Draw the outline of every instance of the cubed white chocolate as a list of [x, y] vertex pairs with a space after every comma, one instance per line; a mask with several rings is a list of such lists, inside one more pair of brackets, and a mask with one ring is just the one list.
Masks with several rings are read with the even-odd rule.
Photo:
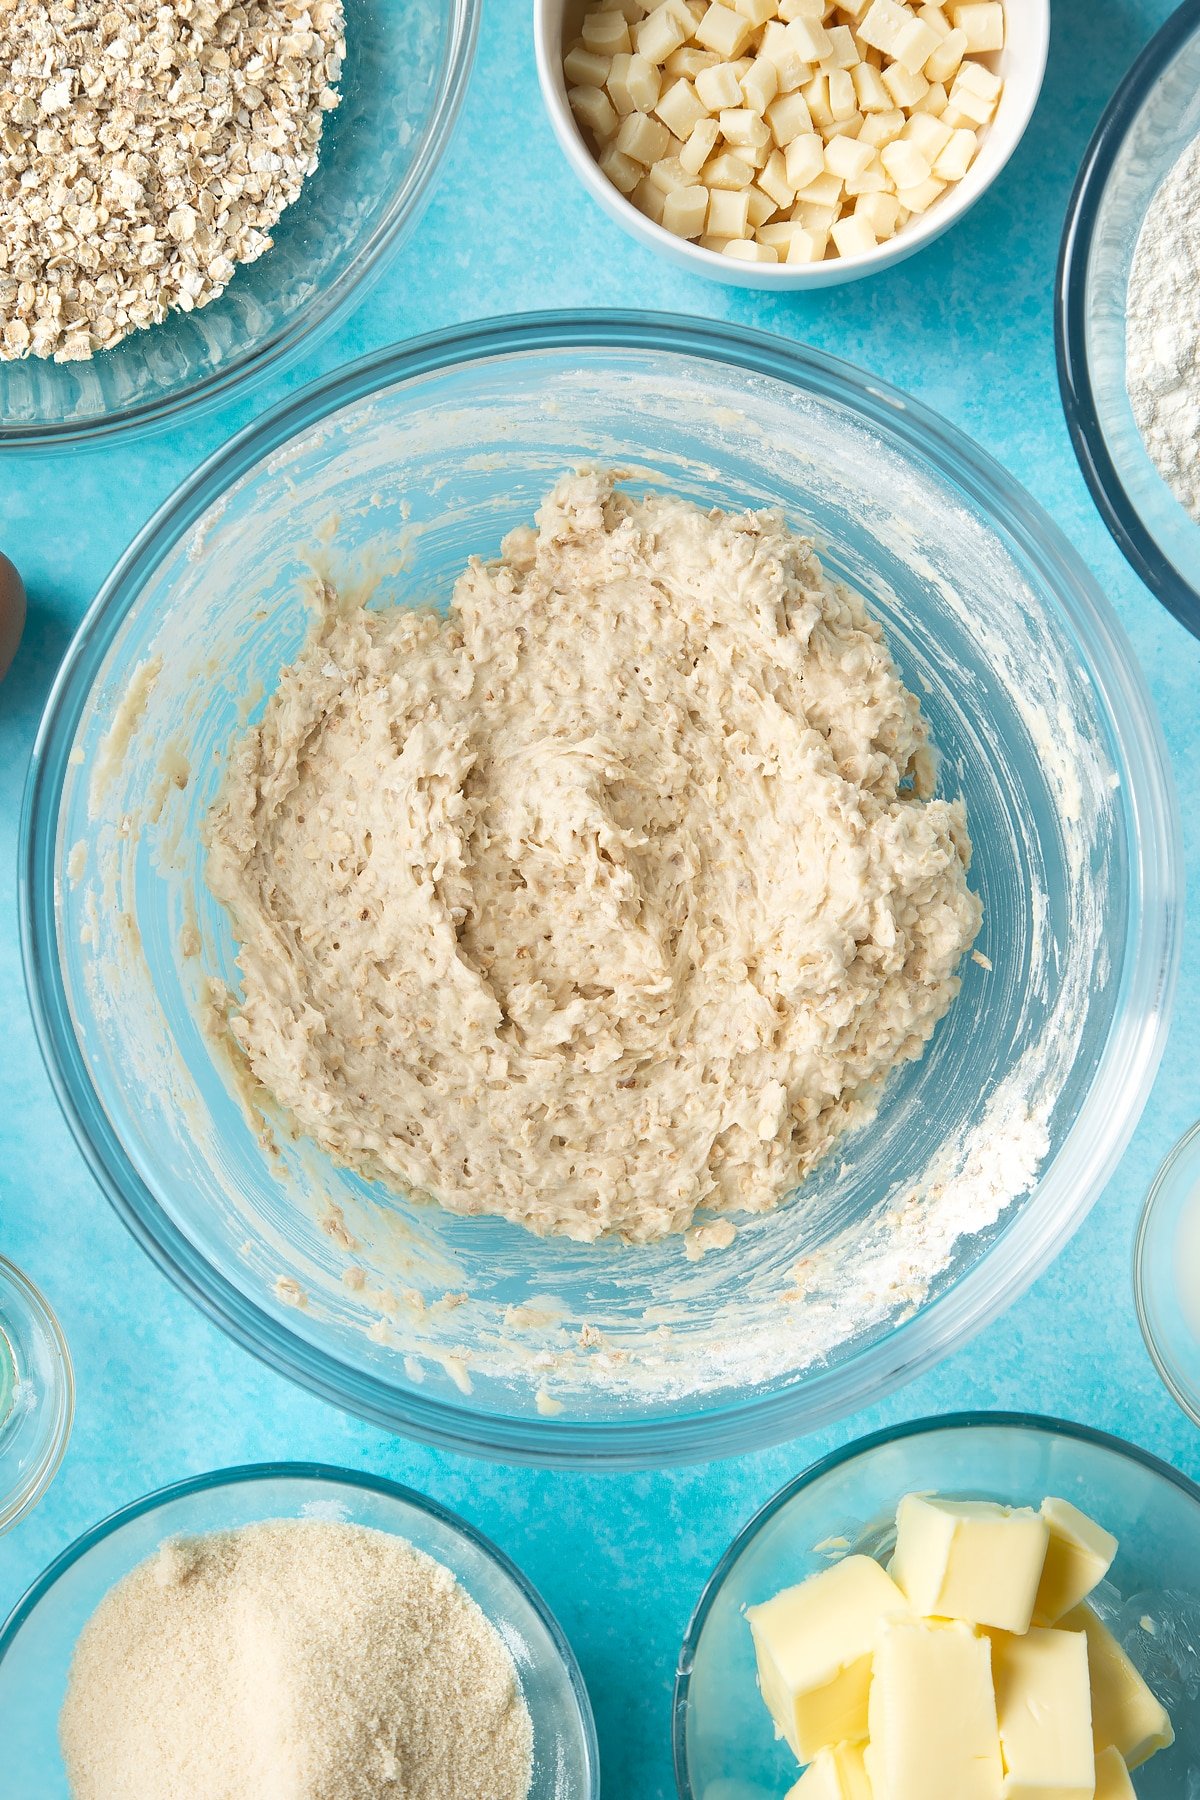
[[768, 107], [765, 117], [770, 128], [775, 145], [785, 151], [793, 138], [813, 133], [813, 120], [803, 93], [797, 92], [781, 96]]
[[672, 135], [662, 122], [643, 113], [631, 113], [621, 121], [614, 140], [615, 147], [647, 168], [668, 154]]
[[861, 43], [872, 46], [894, 58], [900, 37], [914, 17], [906, 6], [897, 4], [897, 0], [872, 0], [872, 3], [858, 24], [856, 35]]
[[682, 77], [670, 85], [660, 97], [654, 109], [657, 116], [677, 138], [686, 141], [695, 125], [708, 116], [708, 110], [691, 83]]
[[634, 42], [637, 52], [656, 65], [660, 65], [695, 34], [693, 21], [690, 14], [677, 0], [663, 0], [663, 4], [659, 5], [635, 27]]
[[745, 237], [749, 229], [749, 203], [747, 193], [714, 188], [709, 194], [705, 226], [706, 234], [728, 239]]
[[944, 148], [935, 159], [932, 172], [936, 178], [949, 182], [961, 180], [967, 172], [976, 153], [978, 142], [977, 134], [967, 127], [952, 130]]
[[795, 200], [795, 187], [787, 177], [785, 152], [775, 148], [759, 175], [758, 184], [774, 201], [780, 209], [789, 209]]
[[751, 37], [753, 28], [749, 20], [729, 6], [721, 4], [719, 0], [713, 0], [694, 32], [697, 42], [728, 59], [739, 57]]
[[748, 240], [732, 240], [726, 244], [722, 254], [727, 257], [751, 263], [772, 264], [779, 261], [777, 253], [773, 247]]
[[629, 52], [632, 46], [628, 24], [621, 13], [615, 10], [601, 10], [585, 14], [582, 24], [582, 36], [585, 46], [596, 54], [610, 57], [620, 52]]
[[877, 153], [872, 146], [857, 139], [838, 135], [830, 139], [824, 146], [824, 168], [844, 181], [860, 174], [876, 159]]
[[604, 143], [611, 139], [617, 131], [619, 122], [617, 114], [605, 90], [599, 87], [584, 86], [568, 89], [568, 102], [577, 121], [588, 130], [599, 143]]
[[1004, 47], [1005, 37], [1004, 7], [1001, 0], [966, 0], [965, 4], [951, 4], [949, 11], [953, 25], [965, 33], [969, 53], [976, 54], [999, 51]]
[[708, 190], [699, 183], [674, 189], [665, 198], [662, 222], [665, 229], [682, 238], [697, 238], [704, 232], [709, 198]]
[[869, 221], [864, 217], [855, 213], [846, 216], [834, 223], [831, 229], [831, 236], [840, 257], [850, 257], [868, 254], [876, 248], [877, 240]]
[[896, 105], [908, 110], [914, 108], [927, 92], [929, 84], [923, 73], [912, 74], [899, 63], [892, 62], [882, 70], [882, 80], [885, 87]]
[[775, 65], [769, 58], [757, 56], [740, 83], [742, 98], [746, 106], [761, 116], [765, 115], [767, 108], [776, 97], [779, 90], [779, 74]]
[[941, 39], [926, 61], [923, 71], [929, 81], [950, 82], [958, 72], [968, 49], [966, 34], [960, 30], [953, 29]]
[[610, 144], [601, 153], [598, 159], [598, 166], [609, 181], [623, 194], [630, 195], [642, 179], [645, 173], [643, 166], [618, 150]]
[[611, 65], [611, 57], [592, 52], [581, 41], [572, 47], [564, 58], [563, 71], [569, 87], [606, 87]]
[[716, 147], [719, 136], [719, 127], [716, 119], [707, 117], [696, 124], [679, 154], [681, 164], [691, 175], [698, 175]]
[[743, 99], [740, 80], [736, 70], [730, 62], [720, 62], [696, 77], [695, 86], [698, 95], [710, 113], [716, 114], [723, 110], [740, 106]]

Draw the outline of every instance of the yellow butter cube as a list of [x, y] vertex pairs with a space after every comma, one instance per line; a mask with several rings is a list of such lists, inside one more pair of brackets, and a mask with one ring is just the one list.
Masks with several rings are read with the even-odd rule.
[[1097, 1753], [1113, 1746], [1120, 1752], [1129, 1768], [1134, 1769], [1174, 1741], [1174, 1731], [1166, 1711], [1120, 1645], [1087, 1605], [1080, 1605], [1060, 1621], [1061, 1629], [1085, 1632], [1087, 1638], [1091, 1688], [1094, 1744]]
[[1029, 1509], [1014, 1509], [988, 1502], [960, 1502], [910, 1495], [901, 1500], [897, 1514], [897, 1542], [891, 1573], [917, 1613], [929, 1617], [946, 1617], [1021, 1634], [1028, 1629], [1046, 1557], [1050, 1529], [1043, 1517]]
[[1111, 1747], [1097, 1755], [1095, 1762], [1095, 1800], [1137, 1800], [1136, 1793], [1126, 1765], [1119, 1751]]
[[997, 1632], [992, 1640], [992, 1661], [1001, 1748], [1005, 1771], [1005, 1800], [1093, 1800], [1095, 1776], [1087, 1640], [1083, 1632], [1033, 1628], [1022, 1637]]
[[1090, 1594], [1110, 1568], [1118, 1549], [1118, 1540], [1069, 1502], [1048, 1496], [1041, 1506], [1042, 1516], [1046, 1519], [1050, 1534], [1045, 1563], [1034, 1610], [1034, 1620], [1040, 1625], [1054, 1625]]
[[867, 1736], [873, 1650], [884, 1620], [907, 1611], [905, 1598], [885, 1571], [869, 1557], [855, 1554], [747, 1611], [757, 1658], [760, 1690], [778, 1728], [802, 1764], [811, 1761], [822, 1749], [843, 1741], [860, 1741]]
[[874, 1800], [865, 1764], [863, 1744], [842, 1744], [821, 1751], [788, 1794], [787, 1800]]
[[874, 1800], [1003, 1800], [1003, 1776], [989, 1642], [962, 1623], [894, 1618], [885, 1621], [876, 1646], [868, 1709], [869, 1737], [866, 1760]]

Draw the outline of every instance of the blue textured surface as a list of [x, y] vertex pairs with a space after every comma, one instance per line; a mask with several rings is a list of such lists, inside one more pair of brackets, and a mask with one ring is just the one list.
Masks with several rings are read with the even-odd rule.
[[132, 445], [0, 459], [0, 545], [24, 569], [31, 596], [31, 623], [12, 674], [0, 690], [0, 1029], [0, 1248], [43, 1285], [72, 1343], [79, 1386], [76, 1430], [60, 1477], [40, 1507], [0, 1543], [0, 1614], [79, 1529], [152, 1487], [217, 1465], [281, 1456], [326, 1460], [394, 1475], [457, 1509], [500, 1543], [538, 1584], [575, 1645], [594, 1699], [608, 1796], [644, 1800], [670, 1796], [669, 1702], [677, 1645], [702, 1583], [734, 1530], [780, 1483], [829, 1447], [894, 1419], [967, 1407], [1019, 1407], [1077, 1418], [1129, 1436], [1200, 1478], [1200, 1436], [1160, 1389], [1137, 1333], [1129, 1260], [1138, 1208], [1161, 1157], [1200, 1111], [1200, 967], [1188, 941], [1174, 1032], [1154, 1094], [1125, 1160], [1084, 1230], [1030, 1294], [1001, 1321], [936, 1371], [834, 1432], [748, 1458], [677, 1471], [603, 1477], [491, 1467], [426, 1450], [362, 1427], [269, 1374], [198, 1316], [134, 1246], [107, 1206], [62, 1123], [36, 1049], [19, 970], [13, 878], [21, 781], [42, 703], [67, 640], [108, 568], [152, 510], [230, 432], [308, 376], [390, 340], [480, 315], [530, 307], [623, 304], [740, 319], [811, 343], [885, 374], [971, 432], [1045, 503], [1101, 580], [1130, 632], [1161, 711], [1183, 800], [1188, 872], [1193, 892], [1200, 872], [1200, 648], [1148, 598], [1103, 532], [1071, 457], [1054, 378], [1051, 297], [1057, 243], [1071, 182], [1087, 139], [1125, 67], [1170, 9], [1162, 0], [1056, 0], [1050, 73], [1032, 128], [999, 183], [961, 225], [902, 267], [848, 287], [782, 298], [719, 288], [677, 273], [634, 245], [581, 193], [558, 151], [539, 105], [524, 0], [491, 0], [463, 121], [426, 216], [396, 263], [353, 317], [296, 369], [171, 435]]

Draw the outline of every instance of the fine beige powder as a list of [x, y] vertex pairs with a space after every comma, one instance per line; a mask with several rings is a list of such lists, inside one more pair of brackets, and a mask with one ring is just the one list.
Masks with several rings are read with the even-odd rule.
[[496, 1629], [443, 1565], [386, 1531], [316, 1520], [271, 1522], [191, 1539], [171, 1540], [109, 1591], [79, 1637], [60, 1721], [60, 1738], [73, 1800], [524, 1800], [530, 1787], [532, 1726], [511, 1657]]
[[868, 1117], [889, 1072], [921, 1051], [958, 990], [957, 966], [981, 919], [965, 876], [970, 850], [962, 804], [935, 796], [925, 722], [863, 601], [827, 578], [811, 546], [776, 513], [706, 511], [676, 498], [633, 499], [605, 472], [562, 479], [531, 527], [510, 533], [499, 561], [468, 566], [445, 619], [430, 611], [348, 609], [332, 593], [311, 639], [236, 752], [210, 829], [209, 886], [230, 911], [244, 982], [230, 1025], [257, 1079], [336, 1160], [388, 1176], [462, 1214], [500, 1213], [536, 1231], [589, 1240], [611, 1231], [638, 1242], [688, 1228], [697, 1209], [761, 1212], [780, 1204], [847, 1126]]

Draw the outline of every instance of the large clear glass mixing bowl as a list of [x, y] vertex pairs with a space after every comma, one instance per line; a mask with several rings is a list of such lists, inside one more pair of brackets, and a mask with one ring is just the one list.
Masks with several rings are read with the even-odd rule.
[[183, 408], [218, 401], [233, 385], [294, 354], [333, 324], [418, 220], [465, 95], [482, 0], [345, 0], [347, 57], [340, 86], [341, 105], [325, 117], [317, 169], [272, 232], [273, 246], [256, 262], [238, 269], [225, 293], [202, 310], [177, 313], [85, 362], [59, 364], [39, 358], [0, 363], [0, 445], [59, 444], [177, 420]]
[[[854, 1410], [960, 1343], [1025, 1288], [1087, 1213], [1134, 1126], [1159, 1058], [1173, 984], [1180, 891], [1178, 829], [1161, 743], [1128, 642], [1084, 568], [1036, 504], [970, 443], [912, 401], [848, 366], [740, 328], [605, 313], [479, 324], [378, 355], [311, 388], [240, 436], [185, 484], [136, 541], [99, 595], [63, 665], [35, 748], [24, 817], [20, 897], [29, 988], [48, 1065], [81, 1147], [122, 1217], [178, 1284], [244, 1344], [342, 1406], [427, 1439], [505, 1457], [629, 1464], [722, 1454], [792, 1435]], [[814, 536], [830, 570], [869, 594], [942, 752], [942, 786], [966, 795], [986, 923], [959, 997], [922, 1060], [896, 1073], [873, 1124], [845, 1139], [789, 1206], [741, 1223], [733, 1246], [690, 1261], [680, 1240], [639, 1248], [537, 1239], [504, 1221], [455, 1217], [346, 1172], [293, 1134], [204, 1021], [208, 979], [237, 987], [236, 944], [204, 884], [202, 830], [232, 741], [304, 640], [313, 571], [380, 601], [444, 602], [470, 554], [492, 555], [566, 468], [602, 458], [621, 466], [635, 487], [660, 487], [728, 507], [774, 503]]]

